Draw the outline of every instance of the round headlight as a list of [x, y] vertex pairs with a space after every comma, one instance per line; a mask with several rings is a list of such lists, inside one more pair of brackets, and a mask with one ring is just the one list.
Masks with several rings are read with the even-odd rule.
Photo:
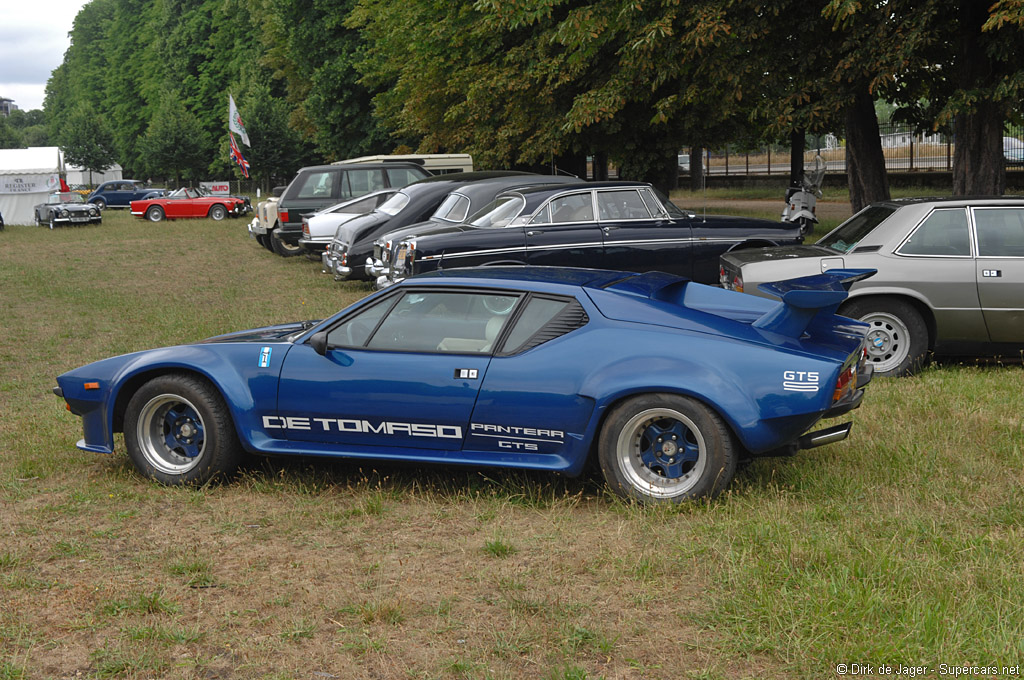
[[60, 212], [60, 216], [65, 218], [68, 217], [69, 213], [68, 210], [64, 209], [63, 208]]

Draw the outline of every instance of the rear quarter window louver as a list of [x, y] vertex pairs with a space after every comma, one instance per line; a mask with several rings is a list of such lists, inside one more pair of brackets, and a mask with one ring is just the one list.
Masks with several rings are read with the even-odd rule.
[[583, 308], [577, 301], [573, 301], [554, 318], [534, 334], [522, 345], [514, 350], [515, 353], [523, 352], [582, 327], [589, 322], [589, 317]]

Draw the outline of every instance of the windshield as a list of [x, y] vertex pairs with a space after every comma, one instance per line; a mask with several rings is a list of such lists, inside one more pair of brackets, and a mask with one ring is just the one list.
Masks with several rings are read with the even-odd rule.
[[408, 204], [410, 200], [409, 196], [402, 192], [398, 192], [378, 207], [378, 210], [392, 216], [397, 214]]
[[843, 253], [849, 252], [864, 238], [880, 224], [896, 211], [896, 207], [888, 206], [870, 206], [855, 215], [817, 242], [817, 245], [825, 246]]
[[525, 204], [524, 200], [518, 196], [504, 196], [496, 199], [469, 218], [469, 222], [472, 226], [480, 228], [497, 228], [504, 227], [519, 214]]
[[80, 194], [72, 192], [61, 192], [63, 193], [53, 194], [49, 197], [48, 202], [52, 204], [67, 203], [84, 203], [84, 199]]

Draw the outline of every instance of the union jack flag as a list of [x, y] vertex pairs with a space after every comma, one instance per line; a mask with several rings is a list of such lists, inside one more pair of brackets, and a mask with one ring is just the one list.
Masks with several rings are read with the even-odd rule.
[[249, 162], [245, 159], [236, 143], [234, 136], [229, 131], [230, 145], [230, 155], [231, 159], [238, 164], [244, 177], [249, 179]]

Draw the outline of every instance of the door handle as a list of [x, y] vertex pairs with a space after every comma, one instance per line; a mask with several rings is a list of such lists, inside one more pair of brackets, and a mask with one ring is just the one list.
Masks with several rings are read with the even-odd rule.
[[528, 236], [535, 236], [544, 233], [543, 231], [529, 231], [525, 233]]
[[615, 226], [604, 226], [602, 231], [606, 234], [613, 230], [619, 229], [621, 227]]

